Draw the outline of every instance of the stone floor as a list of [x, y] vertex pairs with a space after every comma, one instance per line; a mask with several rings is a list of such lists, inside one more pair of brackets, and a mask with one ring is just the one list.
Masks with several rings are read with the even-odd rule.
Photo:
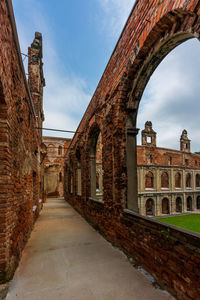
[[28, 243], [25, 249], [20, 263], [13, 280], [10, 285], [6, 300], [20, 299], [29, 300], [94, 300], [130, 300], [170, 300], [174, 298], [170, 294], [154, 288], [149, 280], [140, 272], [133, 267], [123, 253], [113, 247], [98, 233], [68, 204], [62, 199], [48, 199], [35, 226]]

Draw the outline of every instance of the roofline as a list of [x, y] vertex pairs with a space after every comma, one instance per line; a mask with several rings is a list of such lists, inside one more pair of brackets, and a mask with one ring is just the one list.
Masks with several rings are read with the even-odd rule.
[[37, 117], [34, 106], [30, 91], [27, 80], [25, 72], [24, 66], [21, 55], [21, 51], [19, 41], [16, 24], [14, 14], [12, 2], [12, 0], [6, 0], [6, 3], [8, 11], [13, 34], [15, 44], [17, 52], [18, 60], [21, 70], [21, 72], [23, 76], [25, 87], [29, 97], [29, 103], [35, 118], [37, 121]]

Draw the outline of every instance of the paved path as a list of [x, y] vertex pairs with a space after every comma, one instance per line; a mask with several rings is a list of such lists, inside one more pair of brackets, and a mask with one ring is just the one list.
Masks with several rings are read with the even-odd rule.
[[49, 199], [36, 223], [30, 239], [25, 249], [19, 266], [12, 281], [6, 300], [18, 299], [22, 300], [166, 300], [173, 299], [169, 294], [155, 289], [145, 276], [132, 266], [123, 253], [113, 247], [84, 220], [71, 206], [61, 199]]

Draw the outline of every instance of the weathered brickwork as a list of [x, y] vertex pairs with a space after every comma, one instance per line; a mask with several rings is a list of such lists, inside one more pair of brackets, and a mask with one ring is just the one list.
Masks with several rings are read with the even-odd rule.
[[47, 154], [44, 161], [44, 193], [46, 197], [63, 197], [64, 189], [64, 155], [68, 148], [71, 141], [70, 139], [55, 137], [48, 137], [44, 136], [42, 139], [44, 144], [46, 147], [46, 152]]
[[[191, 38], [199, 38], [200, 28], [200, 0], [137, 0], [133, 9], [102, 77], [73, 139], [66, 156], [65, 167], [65, 197], [75, 207], [109, 239], [125, 250], [127, 254], [134, 256], [138, 263], [142, 264], [162, 285], [166, 285], [179, 299], [199, 299], [200, 292], [199, 283], [199, 248], [200, 240], [199, 236], [193, 237], [174, 229], [170, 237], [161, 233], [167, 228], [155, 221], [139, 216], [137, 182], [136, 136], [138, 132], [136, 125], [138, 107], [145, 87], [151, 75], [163, 58], [178, 45]], [[101, 133], [103, 146], [102, 152], [103, 190], [102, 203], [94, 195], [95, 182], [93, 176], [95, 169], [95, 157], [96, 145], [99, 133]], [[81, 196], [77, 191], [78, 184], [77, 175], [78, 164], [81, 168]], [[123, 211], [127, 208], [136, 213], [132, 215]], [[77, 150], [79, 153], [77, 161]]]
[[[1, 27], [0, 34], [0, 131], [0, 230], [0, 282], [8, 280], [12, 275], [19, 261], [23, 249], [32, 229], [34, 221], [37, 217], [42, 204], [40, 200], [42, 193], [40, 187], [42, 185], [41, 180], [40, 168], [42, 163], [41, 142], [41, 131], [36, 129], [40, 121], [40, 116], [36, 118], [35, 108], [33, 104], [34, 95], [29, 90], [23, 65], [20, 50], [15, 23], [11, 1], [9, 0], [2, 0], [0, 3], [0, 23]], [[43, 76], [41, 77], [36, 76], [35, 72], [42, 69], [41, 57], [38, 57], [38, 61], [35, 66], [35, 69], [30, 70], [30, 76], [35, 79], [40, 88], [40, 92], [38, 95], [38, 108], [42, 103], [42, 91], [44, 84]], [[38, 45], [38, 53], [41, 53], [42, 44], [41, 35]], [[32, 54], [30, 54], [29, 61], [29, 68], [32, 63]]]

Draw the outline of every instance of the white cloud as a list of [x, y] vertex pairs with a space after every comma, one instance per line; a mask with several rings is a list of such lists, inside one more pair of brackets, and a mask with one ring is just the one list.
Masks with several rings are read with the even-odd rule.
[[200, 106], [199, 98], [200, 92], [199, 80], [200, 76], [200, 45], [198, 40], [191, 40], [178, 47], [168, 55], [153, 74], [147, 86], [141, 101], [138, 118], [138, 127], [143, 129], [144, 124], [147, 120], [151, 120], [155, 129], [158, 133], [158, 145], [165, 147], [179, 148], [179, 140], [182, 130], [186, 129], [191, 140], [192, 150], [197, 152], [200, 148], [199, 116]]
[[[83, 78], [80, 78], [68, 71], [63, 72], [63, 68], [62, 63], [56, 52], [57, 52], [53, 38], [53, 33], [47, 21], [42, 13], [42, 8], [40, 3], [32, 0], [27, 1], [23, 0], [14, 0], [13, 3], [16, 8], [23, 5], [25, 11], [23, 17], [21, 11], [15, 16], [16, 18], [19, 37], [21, 48], [23, 53], [27, 53], [27, 49], [33, 40], [35, 31], [40, 31], [43, 35], [43, 46], [44, 68], [44, 74], [46, 82], [46, 86], [44, 89], [44, 105], [45, 121], [43, 125], [44, 127], [67, 130], [76, 130], [80, 120], [88, 104], [91, 97], [86, 91], [86, 84]], [[44, 135], [51, 136], [72, 137], [72, 135], [56, 132], [44, 131]], [[27, 61], [25, 65], [27, 72]]]
[[[132, 9], [135, 2], [136, 1], [130, 0], [98, 0], [100, 4], [103, 9], [105, 14], [102, 19], [103, 28], [107, 30], [108, 37], [113, 35], [116, 37], [118, 37]], [[101, 16], [102, 18], [102, 13]]]

